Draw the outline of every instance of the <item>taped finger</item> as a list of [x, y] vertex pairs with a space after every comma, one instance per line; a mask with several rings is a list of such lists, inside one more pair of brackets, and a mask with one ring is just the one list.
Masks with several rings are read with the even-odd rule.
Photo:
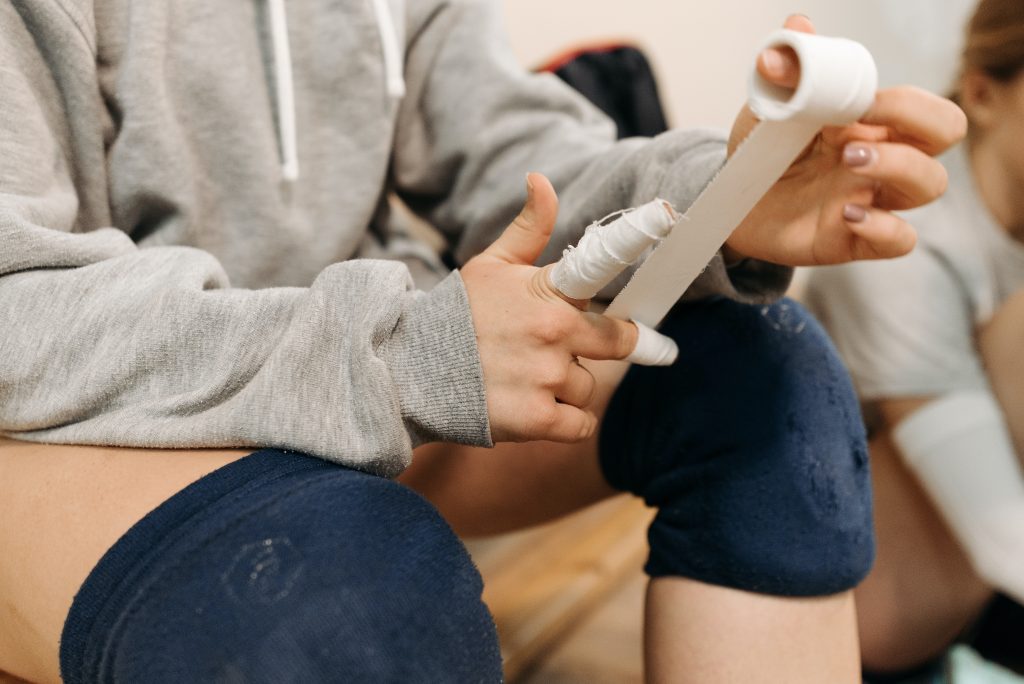
[[610, 216], [588, 227], [583, 237], [575, 247], [569, 247], [550, 273], [551, 285], [568, 298], [576, 300], [589, 300], [624, 270], [636, 261], [653, 244], [667, 235], [679, 216], [670, 203], [660, 199], [656, 199], [632, 210], [628, 210], [609, 222]]
[[638, 336], [636, 346], [625, 360], [631, 363], [648, 366], [668, 366], [675, 362], [679, 352], [678, 347], [674, 340], [641, 323], [633, 321], [638, 329]]

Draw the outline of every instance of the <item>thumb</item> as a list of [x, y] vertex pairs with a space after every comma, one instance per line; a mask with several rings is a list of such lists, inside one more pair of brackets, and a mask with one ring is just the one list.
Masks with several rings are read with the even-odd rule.
[[521, 212], [505, 230], [499, 238], [483, 252], [508, 263], [517, 264], [532, 265], [547, 245], [554, 227], [558, 210], [558, 202], [556, 194], [549, 180], [540, 173], [529, 173], [527, 177], [527, 201]]
[[816, 33], [813, 23], [808, 16], [800, 14], [794, 14], [788, 16], [784, 23], [784, 28], [788, 29], [812, 34]]
[[[761, 76], [770, 82], [782, 87], [792, 89], [798, 86], [800, 79], [801, 71], [800, 64], [795, 51], [791, 47], [768, 48], [757, 57], [757, 69]], [[807, 16], [796, 14], [788, 17], [784, 24], [784, 28], [795, 31], [813, 34], [815, 30], [813, 24]]]

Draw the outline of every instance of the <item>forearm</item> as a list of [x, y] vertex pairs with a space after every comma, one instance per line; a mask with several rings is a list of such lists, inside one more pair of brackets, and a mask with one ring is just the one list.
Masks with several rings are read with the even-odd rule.
[[978, 344], [993, 393], [999, 401], [1018, 455], [1024, 454], [1024, 387], [1020, 371], [1020, 351], [1024, 342], [1024, 292], [1019, 292], [1006, 301], [993, 318], [979, 333]]
[[196, 250], [159, 248], [134, 251], [78, 268], [21, 272], [0, 277], [0, 323], [7, 332], [0, 353], [0, 430], [25, 440], [152, 447], [243, 447], [278, 446], [300, 450], [370, 471], [393, 476], [408, 464], [413, 444], [433, 439], [489, 443], [486, 409], [468, 304], [457, 275], [427, 296], [411, 292], [405, 267], [391, 262], [352, 261], [326, 269], [310, 288], [282, 288], [252, 291], [230, 288], [216, 259]]

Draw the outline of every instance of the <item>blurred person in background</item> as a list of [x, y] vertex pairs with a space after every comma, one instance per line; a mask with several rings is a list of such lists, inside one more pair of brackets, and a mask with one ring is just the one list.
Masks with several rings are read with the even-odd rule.
[[[888, 262], [858, 263], [815, 270], [809, 281], [807, 302], [831, 334], [854, 379], [869, 427], [878, 541], [877, 565], [856, 592], [865, 669], [891, 673], [927, 666], [959, 637], [968, 638], [995, 596], [1000, 614], [1019, 614], [1024, 595], [1024, 385], [1024, 348], [1024, 3], [1019, 0], [982, 0], [967, 26], [965, 47], [954, 96], [969, 117], [967, 140], [940, 158], [949, 172], [950, 188], [938, 202], [904, 215], [918, 229], [919, 245], [909, 256]], [[1016, 633], [1001, 636], [1013, 666], [1024, 667], [1024, 622], [1016, 621]], [[963, 672], [988, 667], [960, 648], [950, 657], [963, 661]]]

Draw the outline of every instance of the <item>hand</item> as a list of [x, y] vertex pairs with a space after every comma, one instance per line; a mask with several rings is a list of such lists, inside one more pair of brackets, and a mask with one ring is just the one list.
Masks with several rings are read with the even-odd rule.
[[635, 348], [639, 332], [634, 324], [585, 311], [589, 302], [569, 299], [552, 287], [547, 274], [552, 266], [541, 268], [532, 266], [547, 244], [557, 217], [557, 197], [548, 179], [538, 173], [527, 176], [528, 199], [522, 212], [495, 242], [461, 269], [476, 331], [493, 439], [497, 441], [548, 440], [570, 442], [589, 438], [598, 426], [595, 414], [587, 409], [594, 395], [595, 378], [577, 362], [577, 356], [597, 360], [626, 358]]
[[[966, 134], [966, 119], [962, 111], [950, 101], [914, 87], [899, 87], [879, 91], [872, 107], [859, 122], [845, 127], [826, 127], [730, 236], [725, 251], [728, 259], [748, 256], [789, 265], [811, 265], [840, 263], [853, 260], [898, 257], [909, 252], [917, 241], [913, 227], [891, 212], [913, 208], [931, 202], [944, 192], [947, 182], [946, 171], [933, 157], [960, 140]], [[762, 52], [757, 67], [762, 76], [783, 87], [793, 87], [799, 82], [799, 64], [791, 49]], [[736, 120], [729, 142], [730, 154], [756, 124], [756, 119], [746, 107]], [[789, 17], [785, 28], [813, 33], [813, 26], [805, 16]]]

